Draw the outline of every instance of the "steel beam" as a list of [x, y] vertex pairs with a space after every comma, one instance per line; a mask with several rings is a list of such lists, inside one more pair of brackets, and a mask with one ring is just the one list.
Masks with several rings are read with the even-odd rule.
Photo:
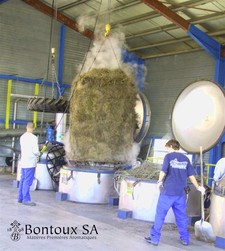
[[59, 12], [50, 7], [42, 2], [38, 0], [21, 0], [24, 2], [30, 5], [36, 9], [49, 16], [56, 19], [58, 21], [65, 24], [65, 25], [78, 32], [82, 34], [92, 40], [94, 39], [94, 34], [92, 30], [86, 29], [85, 30], [81, 32], [78, 28], [78, 26], [77, 22]]
[[162, 15], [168, 19], [179, 27], [187, 31], [189, 30], [190, 23], [186, 20], [173, 11], [171, 10], [160, 2], [156, 0], [139, 0], [149, 6], [151, 8], [155, 10]]
[[[178, 28], [173, 24], [167, 24], [169, 25], [160, 26], [143, 31], [132, 35], [128, 35], [126, 36], [126, 40], [129, 39], [140, 37], [152, 34], [158, 33], [164, 31], [164, 32], [173, 30]], [[220, 13], [209, 15], [208, 15], [198, 18], [190, 19], [189, 21], [190, 23], [195, 25], [204, 23], [206, 21], [213, 21], [218, 19], [223, 18], [225, 17], [225, 13]]]
[[[117, 24], [125, 26], [131, 24], [133, 24], [139, 22], [148, 20], [160, 16], [160, 13], [146, 13], [141, 15], [123, 20], [119, 20], [118, 22], [111, 22], [111, 26], [113, 27], [117, 25]], [[189, 8], [194, 8], [194, 7], [205, 3], [212, 2], [212, 0], [203, 0], [193, 2], [193, 0], [180, 4], [177, 4], [170, 7], [170, 10], [176, 12], [185, 10]], [[125, 5], [124, 5], [125, 7], [127, 6]], [[111, 10], [114, 11], [114, 9]], [[115, 10], [117, 10], [116, 8]], [[213, 0], [214, 1], [216, 0]]]

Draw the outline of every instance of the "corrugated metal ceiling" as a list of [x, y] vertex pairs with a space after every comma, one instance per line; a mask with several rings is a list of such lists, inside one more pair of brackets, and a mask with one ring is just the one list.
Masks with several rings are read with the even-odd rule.
[[[94, 32], [102, 25], [103, 33], [105, 24], [110, 23], [112, 28], [111, 32], [119, 30], [125, 34], [127, 49], [140, 57], [144, 59], [200, 50], [202, 48], [187, 35], [187, 31], [174, 24], [173, 22], [144, 3], [144, 1], [133, 0], [44, 0], [40, 1], [36, 0], [36, 2], [41, 2], [52, 8], [56, 11], [68, 17], [75, 22], [81, 22], [82, 19], [86, 29], [87, 28]], [[153, 2], [162, 4], [187, 21], [197, 27], [223, 45], [225, 44], [225, 0], [162, 0], [160, 1], [152, 0]], [[24, 1], [29, 3], [29, 0]]]

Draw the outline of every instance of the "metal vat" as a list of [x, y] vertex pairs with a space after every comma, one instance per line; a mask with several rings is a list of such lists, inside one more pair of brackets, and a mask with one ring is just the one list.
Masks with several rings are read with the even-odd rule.
[[54, 190], [52, 181], [53, 182], [50, 176], [47, 168], [46, 163], [38, 163], [36, 169], [35, 173], [35, 177], [37, 180], [37, 189], [44, 190]]
[[67, 194], [67, 199], [70, 201], [86, 203], [107, 204], [110, 197], [114, 197], [116, 194], [113, 183], [114, 170], [101, 170], [97, 169], [93, 170], [84, 169], [80, 169], [69, 167], [64, 166], [60, 171], [59, 192]]
[[[135, 219], [144, 220], [153, 222], [155, 218], [156, 207], [159, 195], [156, 186], [156, 180], [149, 180], [138, 182], [134, 187], [134, 183], [137, 181], [134, 179], [128, 179], [122, 181], [120, 186], [119, 209], [126, 209], [132, 211], [132, 217]], [[165, 219], [165, 223], [175, 223], [174, 215], [171, 209], [170, 209]]]
[[[126, 209], [132, 211], [132, 217], [136, 219], [144, 220], [152, 222], [155, 220], [156, 207], [158, 201], [159, 193], [157, 190], [156, 180], [146, 180], [139, 182], [135, 179], [126, 179], [121, 182], [119, 196], [120, 194], [119, 201], [119, 209]], [[187, 214], [190, 218], [190, 216], [200, 216], [200, 193], [193, 187], [190, 192], [187, 204]], [[170, 209], [167, 214], [165, 219], [165, 223], [175, 223], [175, 218], [172, 209]]]

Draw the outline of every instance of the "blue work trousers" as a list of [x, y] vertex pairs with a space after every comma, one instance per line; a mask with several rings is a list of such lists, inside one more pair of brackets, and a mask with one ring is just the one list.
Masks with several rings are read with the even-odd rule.
[[185, 195], [179, 196], [172, 196], [160, 194], [157, 205], [155, 220], [154, 224], [150, 230], [150, 236], [151, 240], [155, 242], [159, 242], [161, 234], [161, 230], [164, 223], [165, 218], [170, 208], [173, 210], [176, 222], [180, 236], [180, 239], [188, 243], [189, 243], [189, 235], [190, 237], [188, 230], [188, 218], [186, 214], [186, 197]]
[[30, 194], [30, 187], [32, 184], [34, 179], [35, 169], [36, 168], [21, 168], [21, 176], [19, 184], [19, 186], [18, 201], [26, 202], [31, 201]]

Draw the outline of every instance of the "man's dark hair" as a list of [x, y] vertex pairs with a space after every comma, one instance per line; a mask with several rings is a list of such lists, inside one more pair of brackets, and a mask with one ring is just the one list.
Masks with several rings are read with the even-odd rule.
[[167, 147], [171, 147], [175, 150], [179, 150], [180, 149], [180, 145], [178, 141], [174, 139], [172, 139], [168, 141], [165, 146]]

